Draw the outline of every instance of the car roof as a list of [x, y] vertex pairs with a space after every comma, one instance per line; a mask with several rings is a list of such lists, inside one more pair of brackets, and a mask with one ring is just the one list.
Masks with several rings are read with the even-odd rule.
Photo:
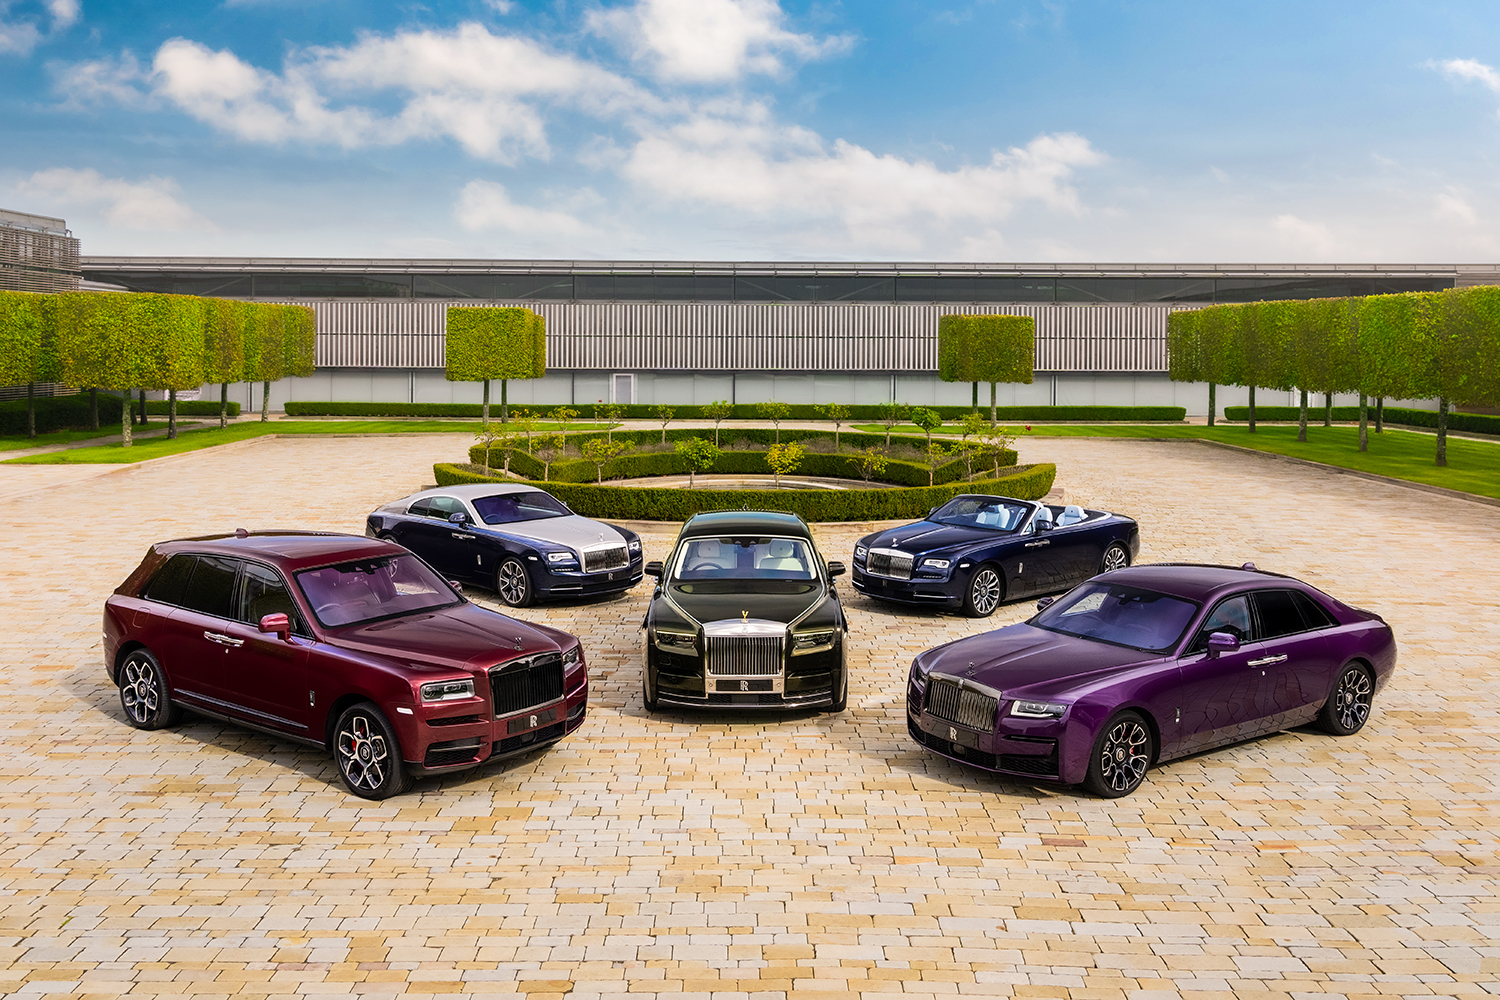
[[686, 522], [679, 537], [698, 536], [712, 536], [742, 534], [765, 535], [788, 535], [811, 539], [811, 533], [806, 523], [797, 514], [769, 511], [720, 511], [696, 514]]
[[530, 483], [482, 483], [480, 484], [467, 484], [433, 488], [413, 494], [403, 499], [409, 501], [435, 496], [449, 496], [471, 501], [480, 497], [539, 491], [539, 487]]
[[1291, 584], [1303, 589], [1308, 586], [1293, 578], [1254, 568], [1252, 564], [1245, 564], [1250, 568], [1207, 564], [1162, 563], [1138, 565], [1120, 569], [1104, 575], [1104, 579], [1195, 601], [1209, 601], [1222, 593], [1253, 587], [1285, 586]]
[[354, 560], [406, 554], [407, 550], [393, 543], [360, 535], [329, 532], [284, 530], [246, 531], [240, 529], [235, 532], [159, 542], [154, 547], [164, 555], [188, 552], [257, 559], [274, 564], [289, 572], [304, 568]]

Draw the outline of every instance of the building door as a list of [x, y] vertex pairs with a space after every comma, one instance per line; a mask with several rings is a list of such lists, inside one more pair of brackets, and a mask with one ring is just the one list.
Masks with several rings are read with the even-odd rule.
[[634, 374], [622, 373], [612, 375], [611, 403], [630, 405], [634, 403], [634, 390], [635, 378]]

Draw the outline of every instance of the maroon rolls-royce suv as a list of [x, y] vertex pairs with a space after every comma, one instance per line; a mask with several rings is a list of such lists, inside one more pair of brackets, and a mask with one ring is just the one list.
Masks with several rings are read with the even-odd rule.
[[104, 605], [103, 630], [106, 665], [130, 724], [145, 730], [170, 726], [187, 709], [329, 750], [349, 791], [367, 798], [384, 798], [406, 790], [415, 776], [447, 773], [549, 744], [578, 728], [585, 716], [588, 684], [583, 650], [576, 636], [477, 607], [417, 556], [390, 542], [344, 534], [240, 529], [231, 534], [158, 543]]

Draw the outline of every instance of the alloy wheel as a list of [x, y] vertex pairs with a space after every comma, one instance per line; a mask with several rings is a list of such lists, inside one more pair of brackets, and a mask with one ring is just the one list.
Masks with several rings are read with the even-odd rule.
[[121, 691], [122, 704], [134, 724], [143, 727], [151, 723], [159, 711], [163, 696], [161, 678], [154, 664], [147, 658], [133, 654], [124, 664]]
[[1126, 567], [1129, 562], [1128, 555], [1123, 547], [1118, 544], [1113, 544], [1105, 551], [1101, 565], [1101, 572], [1108, 572]]
[[970, 586], [970, 603], [977, 616], [984, 617], [994, 612], [1000, 602], [1001, 594], [1001, 582], [996, 571], [988, 567], [983, 567], [975, 575]]
[[377, 792], [384, 785], [391, 765], [389, 748], [384, 735], [370, 717], [363, 713], [353, 713], [346, 718], [337, 736], [338, 763], [349, 785], [357, 791]]
[[497, 572], [497, 591], [502, 600], [508, 605], [515, 607], [524, 606], [528, 601], [530, 588], [525, 568], [518, 560], [510, 559], [504, 562]]
[[1360, 729], [1368, 719], [1373, 699], [1373, 686], [1366, 671], [1362, 669], [1352, 669], [1345, 672], [1340, 679], [1333, 695], [1335, 716], [1342, 727], [1351, 732]]
[[1099, 771], [1105, 785], [1114, 793], [1125, 794], [1140, 784], [1150, 763], [1150, 735], [1144, 724], [1134, 718], [1124, 718], [1114, 723], [1108, 731], [1099, 751]]

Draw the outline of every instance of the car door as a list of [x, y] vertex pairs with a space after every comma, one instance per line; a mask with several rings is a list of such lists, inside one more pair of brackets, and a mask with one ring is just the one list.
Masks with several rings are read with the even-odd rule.
[[446, 520], [451, 513], [468, 509], [455, 497], [433, 496], [413, 504], [409, 511], [410, 515], [397, 534], [398, 541], [414, 552], [440, 573], [448, 577], [468, 575], [468, 564], [472, 559], [469, 546], [471, 532], [450, 523]]
[[183, 696], [189, 702], [198, 701], [211, 708], [219, 705], [223, 698], [223, 682], [228, 653], [244, 641], [230, 633], [239, 560], [224, 556], [197, 554], [184, 557], [192, 560], [192, 567], [177, 597], [178, 607], [170, 616], [162, 632], [161, 659], [171, 681], [175, 696]]
[[[257, 723], [304, 736], [307, 732], [309, 692], [307, 665], [310, 633], [301, 618], [284, 580], [273, 567], [253, 561], [243, 562], [234, 605], [234, 620], [223, 630], [240, 644], [230, 647], [225, 662], [222, 698], [234, 713]], [[290, 639], [259, 631], [259, 622], [266, 614], [285, 613], [293, 625]]]
[[[1192, 753], [1257, 735], [1261, 700], [1262, 669], [1250, 664], [1261, 657], [1261, 644], [1257, 641], [1255, 620], [1248, 595], [1226, 597], [1212, 608], [1179, 659], [1181, 682], [1180, 719], [1174, 755]], [[1236, 636], [1242, 644], [1236, 651], [1212, 655], [1208, 650], [1208, 637], [1218, 631]]]
[[1322, 630], [1309, 620], [1302, 606], [1306, 598], [1292, 590], [1279, 588], [1256, 591], [1250, 595], [1255, 609], [1262, 650], [1251, 666], [1259, 666], [1265, 676], [1260, 691], [1261, 703], [1259, 709], [1265, 731], [1273, 731], [1308, 722], [1326, 695], [1336, 668], [1334, 648]]

